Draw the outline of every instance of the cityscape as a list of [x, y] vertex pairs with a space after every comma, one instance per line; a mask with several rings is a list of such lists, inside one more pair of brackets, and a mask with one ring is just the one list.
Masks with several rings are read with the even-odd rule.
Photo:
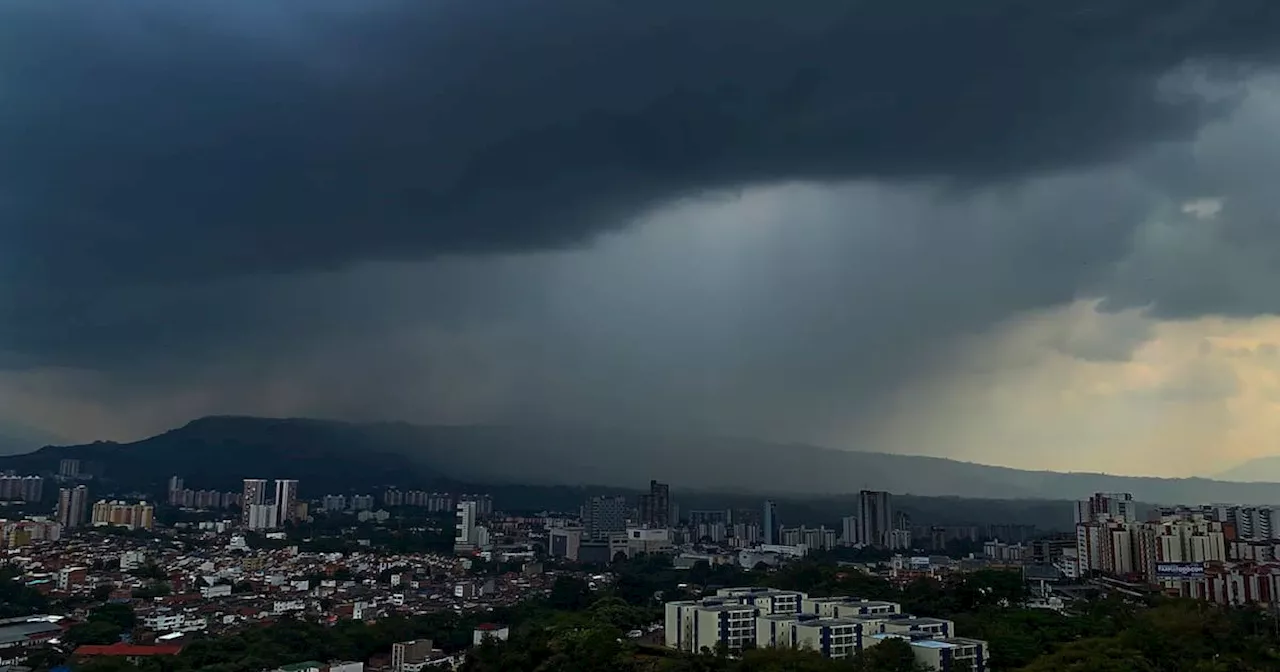
[[[83, 605], [61, 613], [33, 614], [0, 622], [0, 664], [19, 665], [36, 652], [53, 651], [72, 662], [180, 655], [190, 641], [233, 634], [249, 626], [297, 618], [328, 624], [441, 614], [482, 617], [554, 594], [556, 586], [573, 579], [599, 589], [621, 579], [615, 568], [654, 557], [690, 577], [709, 571], [735, 571], [740, 577], [767, 576], [814, 562], [835, 562], [842, 570], [880, 579], [898, 590], [988, 572], [1009, 572], [1025, 589], [1020, 607], [1070, 616], [1078, 605], [1102, 595], [1182, 598], [1232, 607], [1280, 608], [1280, 507], [1214, 504], [1149, 507], [1129, 493], [1095, 493], [1072, 504], [1075, 532], [1038, 530], [1028, 525], [934, 526], [896, 510], [892, 493], [863, 489], [838, 528], [791, 519], [775, 499], [762, 499], [757, 509], [684, 509], [668, 484], [652, 480], [639, 496], [592, 494], [574, 511], [509, 512], [489, 494], [386, 487], [372, 493], [309, 493], [303, 481], [287, 478], [245, 478], [239, 493], [189, 489], [186, 475], [172, 475], [163, 493], [91, 495], [103, 482], [81, 472], [78, 461], [63, 459], [53, 474], [0, 474], [0, 491], [10, 512], [0, 522], [0, 566], [12, 581], [56, 604]], [[812, 651], [831, 661], [853, 659], [888, 641], [904, 642], [920, 669], [983, 671], [1000, 659], [991, 642], [962, 631], [953, 618], [913, 615], [897, 600], [851, 594], [829, 596], [769, 585], [707, 586], [701, 595], [683, 581], [676, 597], [663, 593], [660, 612], [628, 635], [646, 646], [692, 654], [782, 648]], [[407, 640], [360, 661], [297, 661], [278, 670], [377, 670], [464, 669], [468, 654], [490, 638], [507, 638], [511, 624], [478, 620], [466, 647]], [[83, 626], [86, 606], [129, 604], [138, 624], [115, 642], [65, 644]]]
[[0, 672], [1280, 672], [1280, 298], [1280, 34], [1278, 0], [691, 0], [0, 0]]

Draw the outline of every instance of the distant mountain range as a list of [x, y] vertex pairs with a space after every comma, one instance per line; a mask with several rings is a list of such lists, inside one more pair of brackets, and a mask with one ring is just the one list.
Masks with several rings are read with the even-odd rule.
[[1263, 482], [1272, 483], [1280, 482], [1280, 456], [1268, 456], [1247, 461], [1215, 476], [1220, 480], [1247, 483]]
[[1234, 502], [1280, 505], [1280, 488], [1273, 484], [1016, 470], [937, 458], [849, 451], [721, 437], [702, 437], [585, 427], [419, 426], [403, 423], [356, 424], [321, 420], [217, 416], [198, 419], [180, 428], [134, 443], [101, 442], [75, 446], [48, 446], [32, 453], [0, 457], [0, 468], [27, 473], [55, 471], [60, 458], [78, 458], [101, 468], [106, 478], [124, 487], [156, 489], [171, 475], [182, 475], [190, 487], [235, 489], [243, 477], [301, 478], [308, 496], [392, 484], [407, 488], [443, 487], [449, 483], [606, 486], [639, 489], [652, 477], [669, 483], [677, 489], [798, 496], [840, 495], [868, 488], [915, 495], [1005, 499], [1078, 499], [1096, 491], [1130, 491], [1141, 501], [1153, 503]]

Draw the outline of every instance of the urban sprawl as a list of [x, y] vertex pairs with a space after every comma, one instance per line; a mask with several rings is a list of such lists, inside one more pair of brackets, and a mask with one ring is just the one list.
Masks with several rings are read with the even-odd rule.
[[[1063, 612], [1082, 589], [1138, 595], [1160, 593], [1222, 604], [1276, 607], [1280, 593], [1280, 521], [1276, 507], [1220, 505], [1175, 506], [1143, 510], [1129, 493], [1098, 493], [1075, 504], [1075, 532], [1040, 533], [1023, 525], [957, 526], [913, 525], [887, 492], [863, 491], [840, 527], [785, 525], [786, 513], [771, 499], [753, 509], [681, 510], [666, 484], [653, 481], [641, 496], [592, 495], [574, 512], [507, 513], [490, 495], [386, 488], [365, 494], [303, 494], [299, 480], [246, 478], [239, 492], [189, 489], [180, 475], [169, 480], [165, 493], [93, 493], [101, 488], [76, 460], [62, 460], [55, 474], [0, 474], [0, 501], [8, 502], [0, 524], [0, 565], [15, 582], [74, 608], [0, 620], [0, 665], [20, 665], [38, 649], [56, 647], [97, 602], [130, 604], [140, 629], [110, 644], [80, 645], [62, 652], [71, 660], [177, 655], [193, 638], [210, 637], [286, 618], [306, 617], [325, 623], [437, 612], [480, 613], [549, 595], [556, 580], [567, 575], [600, 587], [612, 581], [609, 565], [650, 554], [666, 554], [674, 568], [733, 566], [764, 573], [816, 554], [853, 550], [880, 552], [879, 558], [840, 562], [843, 569], [881, 576], [897, 584], [993, 568], [1017, 569], [1033, 587], [1030, 606]], [[891, 639], [907, 642], [918, 663], [933, 670], [985, 670], [991, 654], [987, 642], [959, 634], [951, 620], [906, 615], [898, 602], [849, 596], [817, 597], [778, 588], [719, 586], [664, 603], [665, 618], [628, 636], [690, 653], [770, 647], [809, 648], [829, 658], [848, 658]], [[453, 669], [466, 659], [467, 647], [447, 650], [428, 640], [409, 640], [365, 661], [303, 661], [277, 669], [331, 671]], [[477, 624], [471, 646], [508, 637], [505, 623]], [[440, 539], [437, 548], [387, 550], [381, 538]], [[957, 538], [978, 544], [959, 558], [939, 552]], [[353, 543], [327, 550], [306, 547], [328, 536]], [[485, 563], [504, 568], [486, 575], [474, 570]]]

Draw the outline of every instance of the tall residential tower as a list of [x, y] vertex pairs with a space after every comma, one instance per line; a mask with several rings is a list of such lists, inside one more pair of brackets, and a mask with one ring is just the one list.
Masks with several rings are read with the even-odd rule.
[[260, 506], [265, 504], [267, 491], [267, 479], [244, 479], [243, 484], [243, 489], [241, 501], [242, 513], [242, 524], [245, 528], [250, 526], [250, 513], [254, 506]]
[[293, 522], [297, 520], [298, 498], [298, 480], [288, 479], [276, 479], [275, 484], [275, 496], [274, 500], [276, 517], [275, 527], [283, 527], [286, 522]]

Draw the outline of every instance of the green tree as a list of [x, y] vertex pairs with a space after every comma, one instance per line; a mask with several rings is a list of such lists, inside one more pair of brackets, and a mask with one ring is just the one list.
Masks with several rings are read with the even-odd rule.
[[49, 608], [47, 599], [39, 592], [19, 582], [20, 574], [15, 568], [4, 566], [0, 568], [0, 618], [6, 618], [24, 616], [44, 612]]
[[1040, 658], [1031, 664], [1022, 668], [1022, 672], [1167, 672], [1155, 667], [1147, 660], [1140, 651], [1127, 647], [1116, 638], [1092, 638], [1069, 643], [1055, 653]]
[[889, 638], [874, 646], [864, 649], [855, 659], [855, 668], [860, 672], [917, 672], [925, 668], [917, 663], [910, 645], [905, 640], [897, 638]]
[[561, 576], [556, 579], [551, 588], [549, 599], [549, 604], [553, 609], [569, 611], [584, 609], [591, 603], [591, 592], [589, 586], [583, 579], [566, 576]]
[[95, 608], [88, 615], [88, 622], [103, 622], [112, 624], [123, 630], [129, 630], [136, 626], [137, 622], [136, 614], [128, 604], [118, 603], [108, 603]]

